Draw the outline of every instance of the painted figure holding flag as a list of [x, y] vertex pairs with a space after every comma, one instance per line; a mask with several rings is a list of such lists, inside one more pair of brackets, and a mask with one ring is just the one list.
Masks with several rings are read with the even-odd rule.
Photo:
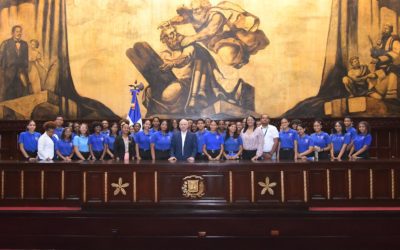
[[129, 85], [131, 89], [130, 90], [132, 96], [130, 108], [128, 113], [127, 118], [129, 121], [129, 125], [134, 125], [135, 123], [139, 123], [142, 127], [142, 120], [139, 102], [138, 100], [138, 96], [141, 90], [144, 88], [143, 83], [137, 84], [137, 81], [135, 81], [134, 85]]

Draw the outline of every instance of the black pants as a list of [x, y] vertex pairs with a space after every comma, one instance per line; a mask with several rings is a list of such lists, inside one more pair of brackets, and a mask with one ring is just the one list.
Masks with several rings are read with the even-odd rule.
[[[107, 153], [106, 153], [104, 158], [105, 160], [109, 160], [112, 159], [110, 155]], [[114, 151], [110, 149], [109, 150], [114, 156], [115, 159]]]
[[93, 151], [93, 155], [95, 156], [96, 160], [100, 160], [101, 157], [103, 153], [103, 151]]
[[205, 154], [203, 153], [197, 153], [195, 159], [198, 161], [202, 161], [207, 160], [207, 158]]
[[168, 160], [170, 156], [170, 150], [155, 150], [155, 156], [156, 160]]
[[243, 150], [242, 158], [245, 160], [251, 160], [255, 155], [256, 157], [257, 150]]
[[321, 160], [325, 160], [330, 159], [330, 154], [328, 152], [324, 151], [320, 152], [318, 152], [318, 159]]
[[221, 150], [219, 149], [217, 150], [207, 150], [207, 153], [213, 158], [215, 158], [220, 154]]
[[[348, 153], [349, 152], [345, 151], [342, 156], [341, 159], [343, 160], [348, 159]], [[338, 156], [340, 152], [334, 152], [334, 157], [338, 157]]]
[[281, 148], [279, 151], [279, 160], [294, 160], [294, 150], [291, 148]]
[[151, 153], [150, 149], [148, 150], [139, 149], [139, 154], [142, 160], [152, 160]]
[[[83, 157], [86, 161], [89, 157], [90, 155], [90, 152], [81, 152], [80, 150], [80, 153]], [[73, 159], [76, 160], [80, 160], [76, 154], [75, 153]]]
[[368, 159], [369, 159], [369, 151], [367, 150], [362, 153], [363, 154], [358, 155], [359, 158]]
[[25, 150], [29, 157], [32, 158], [36, 158], [37, 156], [37, 151], [29, 151]]

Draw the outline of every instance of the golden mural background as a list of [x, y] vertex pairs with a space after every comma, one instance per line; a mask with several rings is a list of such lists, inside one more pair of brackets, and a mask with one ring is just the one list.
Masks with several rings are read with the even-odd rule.
[[[132, 1], [124, 0], [67, 0], [68, 45], [70, 56], [70, 62], [74, 83], [79, 93], [102, 102], [120, 116], [124, 116], [128, 112], [130, 97], [130, 93], [127, 85], [131, 83], [136, 79], [145, 83], [145, 80], [125, 55], [125, 51], [137, 41], [146, 41], [158, 52], [164, 48], [160, 41], [157, 26], [163, 21], [167, 20], [176, 14], [176, 8], [182, 4], [190, 5], [190, 1], [174, 0], [165, 1], [161, 0]], [[218, 63], [226, 78], [233, 79], [241, 77], [255, 87], [256, 98], [255, 102], [256, 112], [262, 113], [266, 112], [273, 116], [278, 116], [305, 98], [315, 95], [319, 90], [324, 62], [327, 36], [331, 7], [331, 0], [270, 0], [266, 1], [250, 0], [242, 1], [232, 0], [260, 19], [260, 27], [271, 41], [269, 46], [250, 58], [250, 62], [239, 70], [224, 66]], [[228, 90], [234, 87], [224, 84]], [[184, 31], [192, 32], [189, 27]], [[216, 4], [220, 1], [210, 1]]]
[[[355, 116], [400, 116], [399, 86], [400, 64], [400, 39], [398, 35], [400, 23], [400, 2], [396, 0], [237, 0], [226, 1], [210, 0], [211, 6], [200, 8], [208, 14], [205, 20], [196, 15], [192, 2], [209, 3], [202, 0], [1, 0], [0, 8], [0, 119], [50, 119], [59, 113], [70, 119], [93, 119], [126, 117], [130, 107], [131, 93], [128, 85], [136, 81], [144, 83], [144, 95], [139, 96], [143, 116], [160, 115], [169, 118], [210, 116], [214, 119], [225, 118], [238, 118], [248, 114], [268, 113], [271, 117], [341, 117], [349, 114]], [[217, 15], [224, 20], [223, 28], [205, 40], [187, 43], [204, 28], [205, 24]], [[168, 21], [178, 14], [190, 23], [173, 26]], [[10, 31], [14, 25], [22, 25], [22, 42]], [[181, 78], [176, 74], [180, 66], [189, 68], [192, 75]], [[177, 63], [182, 55], [190, 59], [187, 64]], [[220, 55], [239, 56], [232, 59]], [[236, 46], [236, 52], [229, 50]]]

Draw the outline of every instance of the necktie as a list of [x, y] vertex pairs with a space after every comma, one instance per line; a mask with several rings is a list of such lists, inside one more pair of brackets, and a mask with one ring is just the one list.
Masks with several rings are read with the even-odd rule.
[[16, 44], [16, 51], [19, 56], [20, 53], [20, 45], [21, 45], [19, 41], [17, 41]]

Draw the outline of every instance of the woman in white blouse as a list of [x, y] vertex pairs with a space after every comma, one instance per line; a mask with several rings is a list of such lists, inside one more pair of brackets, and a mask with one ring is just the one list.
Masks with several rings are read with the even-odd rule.
[[40, 160], [50, 161], [53, 159], [55, 150], [54, 149], [55, 144], [52, 138], [54, 134], [54, 129], [56, 128], [56, 124], [52, 121], [47, 121], [43, 126], [45, 130], [45, 131], [40, 137], [38, 141], [38, 156]]
[[244, 160], [257, 160], [261, 157], [263, 153], [264, 139], [263, 133], [260, 127], [256, 127], [256, 121], [255, 117], [251, 116], [246, 117], [246, 122], [244, 127], [242, 131], [241, 130], [241, 135], [243, 143], [243, 151], [242, 156]]

